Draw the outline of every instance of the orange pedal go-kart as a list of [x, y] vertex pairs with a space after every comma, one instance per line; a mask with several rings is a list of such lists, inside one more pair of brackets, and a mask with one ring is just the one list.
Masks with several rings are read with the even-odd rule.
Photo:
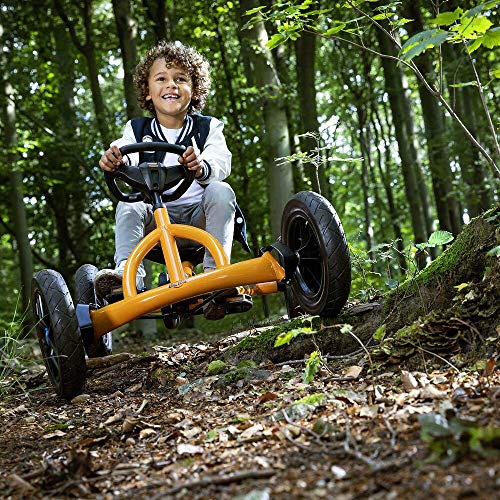
[[[334, 317], [346, 302], [350, 291], [351, 277], [349, 250], [340, 220], [329, 202], [315, 192], [299, 192], [285, 206], [282, 218], [280, 240], [260, 250], [260, 257], [231, 264], [218, 241], [206, 231], [187, 225], [171, 224], [165, 203], [179, 198], [194, 180], [194, 173], [179, 165], [171, 166], [146, 162], [136, 166], [123, 166], [113, 173], [105, 172], [108, 187], [117, 199], [126, 202], [145, 201], [152, 204], [157, 227], [140, 241], [128, 258], [124, 269], [122, 288], [113, 290], [105, 299], [97, 298], [94, 289], [95, 266], [87, 264], [79, 268], [75, 277], [75, 299], [74, 303], [62, 275], [53, 270], [41, 270], [34, 275], [32, 287], [32, 303], [36, 324], [36, 332], [50, 381], [59, 396], [70, 399], [81, 392], [86, 379], [86, 358], [111, 354], [113, 330], [135, 319], [147, 317], [162, 317], [167, 328], [175, 328], [182, 318], [201, 313], [205, 304], [214, 299], [227, 295], [230, 290], [244, 285], [247, 295], [236, 302], [224, 298], [226, 313], [242, 312], [252, 306], [251, 296], [284, 292], [290, 318], [302, 313]], [[160, 274], [157, 287], [141, 290], [136, 289], [136, 273], [143, 258], [165, 264], [166, 272]], [[121, 147], [122, 155], [144, 151], [163, 151], [182, 155], [185, 147], [166, 143], [146, 142]], [[211, 252], [217, 268], [209, 273], [194, 274], [194, 266], [202, 260], [205, 249]], [[198, 245], [194, 248], [178, 249], [177, 238], [190, 240]], [[118, 185], [117, 178], [131, 187], [133, 192], [126, 194]], [[175, 188], [171, 194], [164, 193]]]

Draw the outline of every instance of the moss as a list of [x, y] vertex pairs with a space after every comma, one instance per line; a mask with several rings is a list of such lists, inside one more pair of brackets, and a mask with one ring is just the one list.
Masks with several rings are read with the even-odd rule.
[[69, 428], [69, 424], [65, 423], [60, 423], [56, 424], [53, 424], [49, 425], [44, 428], [45, 431], [66, 430]]
[[294, 404], [303, 404], [314, 405], [314, 406], [319, 404], [325, 400], [326, 396], [324, 393], [316, 393], [302, 398], [295, 402]]
[[220, 373], [225, 369], [227, 365], [224, 361], [220, 360], [214, 360], [209, 364], [207, 368], [207, 372], [209, 376], [216, 375]]
[[486, 240], [488, 235], [493, 234], [491, 226], [497, 227], [500, 226], [500, 207], [496, 207], [471, 221], [458, 236], [454, 242], [435, 260], [427, 267], [414, 276], [406, 280], [396, 289], [386, 294], [387, 299], [384, 308], [387, 311], [391, 310], [395, 301], [399, 300], [400, 296], [413, 294], [417, 291], [419, 287], [427, 286], [431, 286], [440, 278], [455, 272], [459, 268], [461, 263], [469, 259], [474, 258], [478, 260], [482, 258], [481, 248], [478, 248], [478, 240]]
[[277, 337], [282, 333], [294, 329], [304, 327], [314, 327], [316, 317], [307, 317], [303, 318], [298, 318], [286, 323], [271, 328], [262, 332], [258, 335], [245, 338], [235, 346], [229, 350], [229, 355], [237, 353], [241, 351], [250, 350], [256, 350], [262, 352], [266, 352], [274, 348], [274, 344]]
[[257, 366], [257, 365], [254, 361], [250, 360], [242, 360], [242, 361], [238, 363], [237, 367], [239, 368], [243, 368], [247, 367], [252, 368], [256, 368]]

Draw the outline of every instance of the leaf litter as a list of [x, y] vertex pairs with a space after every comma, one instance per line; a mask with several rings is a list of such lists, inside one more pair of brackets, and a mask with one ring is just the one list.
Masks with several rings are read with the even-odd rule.
[[309, 496], [325, 498], [461, 496], [494, 497], [498, 488], [500, 436], [499, 425], [500, 374], [491, 358], [478, 369], [457, 370], [433, 360], [422, 372], [400, 364], [388, 372], [369, 370], [361, 352], [354, 364], [352, 355], [328, 364], [328, 371], [318, 372], [310, 383], [303, 383], [303, 363], [279, 366], [266, 361], [259, 366], [248, 366], [244, 377], [226, 376], [244, 368], [218, 365], [222, 371], [210, 376], [207, 368], [232, 344], [227, 338], [217, 343], [183, 344], [171, 347], [156, 346], [153, 354], [121, 356], [118, 370], [105, 363], [91, 372], [84, 394], [69, 403], [57, 399], [43, 378], [36, 387], [8, 394], [0, 404], [3, 421], [0, 442], [2, 470], [1, 487], [6, 497], [109, 498], [116, 496], [131, 498], [172, 496], [182, 498], [288, 498]]

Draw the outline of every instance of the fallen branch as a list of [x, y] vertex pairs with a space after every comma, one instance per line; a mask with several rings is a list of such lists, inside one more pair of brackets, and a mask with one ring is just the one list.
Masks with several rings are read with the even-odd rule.
[[[249, 479], [259, 479], [271, 477], [277, 473], [274, 469], [263, 469], [257, 470], [240, 471], [230, 475], [214, 476], [209, 476], [196, 481], [187, 481], [176, 486], [163, 491], [152, 499], [154, 499], [164, 498], [169, 495], [172, 495], [184, 489], [188, 489], [211, 485], [222, 485], [242, 481]], [[165, 481], [151, 483], [145, 486], [145, 489], [150, 489], [160, 487], [169, 483]]]
[[87, 364], [87, 369], [96, 369], [109, 367], [127, 360], [131, 359], [132, 355], [129, 353], [121, 353], [112, 355], [87, 359], [86, 366]]

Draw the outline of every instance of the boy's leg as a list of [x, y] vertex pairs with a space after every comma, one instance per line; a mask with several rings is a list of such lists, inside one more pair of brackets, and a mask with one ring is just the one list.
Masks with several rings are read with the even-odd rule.
[[[235, 194], [230, 185], [224, 182], [214, 182], [209, 184], [204, 191], [200, 205], [196, 208], [191, 217], [190, 225], [204, 229], [216, 238], [222, 246], [229, 260], [230, 258], [233, 239], [234, 225], [234, 218], [236, 202]], [[215, 269], [216, 265], [214, 260], [210, 253], [206, 250], [203, 263], [204, 270]]]
[[[155, 227], [154, 219], [151, 206], [143, 202], [129, 203], [119, 202], [116, 211], [115, 242], [115, 270], [103, 269], [97, 273], [94, 283], [97, 294], [104, 298], [110, 292], [111, 288], [121, 286], [121, 278], [123, 274], [125, 262], [131, 252], [137, 243], [150, 231]], [[145, 271], [142, 262], [138, 269], [136, 280], [137, 289], [144, 288], [144, 283]]]

